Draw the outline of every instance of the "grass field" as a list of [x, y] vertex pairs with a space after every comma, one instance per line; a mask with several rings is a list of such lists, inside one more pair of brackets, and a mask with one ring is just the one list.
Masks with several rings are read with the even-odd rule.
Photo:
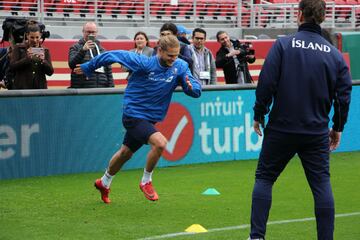
[[[257, 161], [234, 161], [221, 163], [203, 164], [157, 169], [154, 175], [154, 184], [160, 196], [159, 202], [151, 202], [145, 199], [137, 186], [142, 174], [142, 170], [123, 171], [115, 177], [112, 185], [111, 204], [107, 206], [101, 202], [99, 195], [93, 186], [93, 181], [103, 173], [98, 173], [43, 177], [0, 181], [0, 240], [27, 239], [41, 240], [46, 239], [67, 239], [71, 240], [90, 239], [157, 239], [153, 237], [176, 233], [181, 233], [172, 239], [246, 239], [249, 231], [248, 227], [252, 189]], [[273, 203], [269, 221], [275, 223], [267, 228], [267, 239], [296, 239], [303, 240], [316, 239], [316, 228], [314, 219], [303, 219], [313, 217], [313, 200], [301, 166], [298, 159], [293, 159], [275, 185], [273, 191]], [[331, 159], [332, 182], [335, 198], [336, 214], [354, 214], [336, 218], [335, 239], [360, 239], [360, 152], [332, 154]], [[210, 232], [191, 235], [180, 235], [184, 230], [192, 224], [200, 224]], [[215, 188], [222, 194], [215, 196], [207, 196], [200, 194], [208, 188]], [[279, 224], [275, 221], [297, 219], [297, 221]], [[160, 239], [170, 239], [164, 236]]]

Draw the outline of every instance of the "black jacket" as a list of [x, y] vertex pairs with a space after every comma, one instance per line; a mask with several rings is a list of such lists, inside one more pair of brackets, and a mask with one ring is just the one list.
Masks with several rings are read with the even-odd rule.
[[[238, 82], [238, 75], [237, 77], [238, 70], [235, 66], [235, 62], [233, 58], [234, 57], [226, 57], [226, 56], [229, 52], [229, 51], [226, 47], [222, 46], [218, 51], [216, 54], [216, 67], [219, 68], [223, 68], [225, 79], [226, 84], [237, 84]], [[249, 71], [248, 64], [249, 63], [251, 63], [255, 62], [255, 57], [250, 59], [249, 59], [245, 57], [239, 57], [241, 67], [241, 71], [244, 72], [245, 79], [245, 83], [252, 83], [253, 81]], [[234, 49], [241, 49], [245, 51], [238, 40], [229, 40], [233, 43]], [[239, 56], [242, 54], [238, 55]]]
[[46, 75], [51, 76], [54, 71], [51, 61], [50, 53], [48, 49], [44, 48], [45, 58], [42, 62], [36, 60], [28, 56], [27, 51], [30, 45], [26, 44], [19, 44], [14, 47], [11, 54], [10, 61], [10, 71], [14, 74], [13, 85], [11, 89], [47, 89], [47, 84]]
[[[105, 73], [94, 72], [90, 78], [86, 79], [86, 75], [78, 75], [71, 71], [71, 84], [70, 88], [97, 88], [114, 87], [114, 83], [112, 74], [112, 70], [111, 66], [104, 67]], [[81, 64], [86, 62], [90, 60], [91, 56], [89, 51], [85, 51], [82, 49], [86, 41], [82, 38], [77, 43], [70, 47], [68, 61], [69, 67], [73, 70], [77, 64]], [[96, 40], [96, 44], [98, 45], [100, 53], [104, 52], [105, 50], [100, 44], [100, 42]], [[97, 54], [96, 49], [93, 52], [94, 56]]]

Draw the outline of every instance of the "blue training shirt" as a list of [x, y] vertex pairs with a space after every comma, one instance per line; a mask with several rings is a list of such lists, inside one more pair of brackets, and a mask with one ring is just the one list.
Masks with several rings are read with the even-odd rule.
[[[127, 116], [144, 119], [155, 122], [162, 121], [166, 114], [174, 91], [177, 86], [181, 85], [185, 93], [190, 96], [196, 98], [200, 97], [201, 93], [201, 85], [192, 75], [187, 63], [180, 59], [176, 59], [171, 67], [165, 67], [160, 65], [158, 56], [149, 57], [132, 52], [120, 50], [104, 52], [88, 62], [81, 64], [81, 69], [88, 77], [93, 73], [95, 69], [115, 63], [119, 63], [133, 72], [128, 80], [128, 84], [125, 90], [123, 106], [123, 113]], [[186, 83], [186, 78], [188, 78], [192, 85], [192, 89], [189, 89]]]
[[341, 53], [333, 46], [321, 36], [321, 29], [319, 25], [308, 23], [300, 25], [298, 33], [277, 39], [267, 56], [261, 71], [256, 92], [256, 102], [254, 108], [254, 120], [259, 121], [269, 112], [271, 104], [273, 103], [269, 117], [267, 128], [283, 132], [306, 134], [322, 134], [328, 132], [329, 114], [332, 105], [334, 104], [333, 129], [339, 132], [343, 131], [344, 126], [347, 120], [351, 95], [352, 83], [348, 67]]

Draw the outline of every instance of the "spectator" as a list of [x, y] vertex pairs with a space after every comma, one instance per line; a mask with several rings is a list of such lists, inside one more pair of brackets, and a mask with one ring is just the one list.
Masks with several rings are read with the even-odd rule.
[[216, 36], [217, 36], [217, 41], [221, 44], [221, 48], [218, 51], [216, 55], [216, 66], [223, 69], [226, 84], [237, 84], [252, 83], [253, 81], [249, 71], [248, 64], [255, 62], [255, 58], [253, 50], [246, 45], [242, 44], [237, 40], [230, 40], [228, 34], [224, 31], [219, 31]]
[[4, 80], [1, 80], [0, 83], [0, 90], [2, 88], [6, 88], [6, 86]]
[[[254, 109], [254, 131], [262, 137], [261, 125], [264, 126], [265, 115], [269, 114], [269, 119], [264, 131], [264, 137], [255, 176], [255, 182], [252, 195], [251, 226], [250, 239], [265, 239], [266, 227], [272, 201], [272, 189], [274, 184], [291, 159], [297, 154], [300, 159], [313, 196], [318, 240], [332, 240], [334, 231], [334, 220], [335, 214], [334, 201], [330, 179], [330, 151], [334, 150], [339, 146], [343, 129], [347, 120], [351, 97], [352, 83], [348, 67], [341, 53], [321, 36], [321, 29], [320, 24], [325, 20], [326, 8], [325, 0], [301, 0], [298, 6], [297, 21], [299, 27], [297, 33], [278, 39], [273, 45], [268, 54], [261, 71], [256, 91], [256, 99]], [[332, 128], [329, 130], [329, 114], [333, 104], [334, 109], [332, 120]], [[295, 188], [291, 190], [296, 194], [297, 190]], [[290, 238], [295, 239], [296, 235]]]
[[8, 72], [9, 66], [9, 55], [10, 47], [6, 48], [0, 48], [0, 89], [3, 88], [7, 88], [5, 83], [6, 73]]
[[[180, 46], [180, 53], [179, 58], [187, 62], [189, 66], [190, 69], [192, 69], [193, 65], [193, 61], [191, 56], [191, 52], [187, 44], [183, 43], [180, 41], [179, 40]], [[160, 30], [160, 37], [171, 35], [177, 36], [177, 28], [175, 24], [171, 23], [168, 22], [163, 24]], [[157, 46], [156, 48], [155, 46], [153, 55], [156, 55], [157, 53]]]
[[[150, 57], [153, 55], [154, 49], [149, 46], [149, 41], [148, 37], [145, 32], [140, 31], [136, 33], [134, 37], [135, 44], [135, 48], [130, 50], [131, 52], [135, 52], [135, 53], [144, 55], [148, 57]], [[121, 66], [124, 71], [128, 71], [129, 73], [126, 79], [128, 80], [129, 79], [131, 75], [131, 71], [130, 71], [125, 67]]]
[[190, 45], [191, 44], [187, 37], [187, 34], [191, 34], [191, 31], [187, 29], [182, 25], [177, 25], [177, 37], [181, 45], [182, 43], [188, 45]]
[[98, 39], [96, 39], [97, 33], [97, 25], [93, 22], [87, 22], [83, 27], [83, 36], [77, 43], [70, 47], [68, 63], [70, 68], [72, 69], [71, 78], [71, 84], [70, 88], [99, 88], [114, 87], [114, 83], [112, 74], [112, 70], [111, 66], [105, 66], [94, 70], [94, 74], [88, 78], [84, 75], [76, 75], [73, 71], [77, 64], [81, 64], [88, 61], [97, 55], [105, 51], [105, 50], [101, 45]]
[[194, 78], [200, 81], [203, 85], [216, 84], [217, 80], [216, 71], [215, 59], [210, 50], [204, 46], [206, 39], [206, 30], [199, 28], [193, 29], [192, 38], [192, 45], [188, 46], [192, 53], [193, 67], [192, 71]]
[[148, 37], [145, 32], [140, 31], [136, 33], [134, 37], [135, 44], [135, 48], [130, 50], [131, 51], [136, 53], [145, 55], [149, 57], [150, 57], [153, 55], [154, 49], [149, 46], [149, 41]]
[[334, 45], [332, 38], [332, 36], [329, 30], [328, 30], [324, 28], [321, 29], [321, 34], [327, 41], [333, 45]]
[[196, 98], [201, 96], [201, 84], [193, 78], [187, 64], [183, 61], [177, 59], [180, 48], [179, 42], [175, 36], [171, 35], [162, 37], [159, 41], [158, 55], [150, 58], [127, 51], [112, 51], [104, 53], [75, 69], [75, 72], [80, 74], [84, 72], [88, 76], [98, 67], [118, 62], [134, 72], [129, 79], [124, 97], [123, 124], [126, 129], [126, 131], [122, 146], [113, 156], [109, 163], [109, 166], [102, 178], [95, 181], [95, 187], [100, 191], [102, 199], [104, 203], [110, 203], [109, 195], [111, 182], [114, 176], [121, 168], [132, 156], [135, 152], [145, 144], [150, 144], [151, 147], [147, 157], [146, 165], [140, 187], [146, 198], [152, 201], [158, 200], [158, 195], [152, 185], [152, 173], [167, 143], [166, 139], [155, 127], [156, 122], [162, 121], [166, 115], [172, 95], [178, 85], [182, 86], [184, 92], [188, 95]]
[[47, 84], [46, 75], [51, 76], [54, 71], [51, 60], [50, 52], [47, 48], [43, 48], [40, 43], [41, 37], [40, 27], [35, 23], [29, 22], [26, 27], [25, 42], [20, 44], [15, 45], [12, 51], [10, 61], [10, 71], [14, 74], [13, 85], [11, 89], [47, 89]]

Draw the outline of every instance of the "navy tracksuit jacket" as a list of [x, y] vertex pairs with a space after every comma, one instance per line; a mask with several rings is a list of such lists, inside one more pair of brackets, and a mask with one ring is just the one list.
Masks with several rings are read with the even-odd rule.
[[341, 53], [320, 35], [322, 31], [318, 25], [306, 23], [300, 26], [297, 33], [278, 39], [268, 54], [259, 77], [258, 85], [256, 91], [256, 102], [254, 108], [255, 115], [253, 119], [258, 121], [269, 112], [270, 105], [274, 102], [270, 113], [267, 128], [278, 131], [290, 133], [311, 134], [320, 134], [328, 132], [329, 113], [333, 103], [334, 105], [333, 129], [340, 132], [342, 131], [346, 122], [349, 108], [352, 85], [348, 69]]

